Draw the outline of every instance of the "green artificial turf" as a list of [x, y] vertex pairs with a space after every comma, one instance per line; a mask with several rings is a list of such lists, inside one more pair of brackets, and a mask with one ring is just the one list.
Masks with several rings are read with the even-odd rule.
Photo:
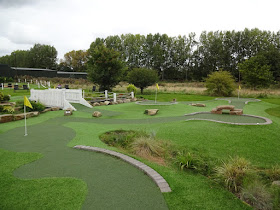
[[[82, 190], [83, 183], [87, 183], [88, 189], [86, 200], [83, 206], [85, 209], [93, 205], [97, 208], [108, 208], [112, 207], [126, 209], [133, 205], [140, 208], [139, 203], [149, 210], [149, 205], [142, 202], [155, 203], [151, 209], [166, 208], [160, 192], [153, 182], [136, 169], [119, 160], [96, 153], [76, 150], [69, 147], [80, 144], [105, 148], [118, 151], [118, 149], [106, 145], [99, 139], [99, 135], [105, 132], [118, 129], [133, 130], [141, 130], [156, 133], [157, 137], [165, 141], [170, 141], [179, 148], [198, 153], [216, 161], [217, 165], [231, 156], [239, 156], [244, 157], [257, 167], [268, 168], [279, 163], [280, 153], [279, 143], [280, 135], [279, 131], [280, 118], [268, 114], [265, 110], [277, 107], [277, 105], [265, 102], [253, 102], [243, 107], [245, 114], [261, 116], [272, 119], [273, 123], [269, 125], [251, 126], [230, 125], [204, 121], [186, 121], [185, 114], [210, 110], [218, 105], [226, 105], [229, 101], [218, 100], [205, 101], [206, 107], [194, 107], [185, 102], [169, 106], [158, 106], [160, 110], [157, 116], [150, 116], [144, 115], [144, 109], [158, 107], [156, 106], [144, 106], [131, 103], [108, 106], [96, 107], [89, 109], [80, 105], [73, 104], [78, 110], [71, 116], [63, 116], [63, 111], [45, 113], [38, 117], [28, 119], [29, 134], [26, 138], [22, 136], [24, 132], [22, 125], [24, 121], [19, 121], [0, 125], [0, 147], [9, 150], [21, 152], [37, 152], [44, 154], [42, 158], [36, 154], [37, 161], [31, 163], [18, 168], [14, 173], [19, 179], [19, 184], [27, 179], [31, 181], [37, 180], [45, 180], [51, 177], [70, 177], [65, 182], [65, 189], [70, 188], [70, 182], [75, 180]], [[182, 172], [168, 166], [161, 166], [143, 159], [134, 157], [144, 162], [159, 172], [167, 181], [172, 189], [172, 193], [164, 193], [163, 195], [167, 204], [170, 209], [249, 209], [249, 207], [229, 192], [205, 176], [188, 172]], [[5, 188], [6, 203], [10, 205], [14, 202], [9, 190]], [[90, 115], [96, 110], [102, 111], [102, 118], [94, 118]], [[7, 176], [13, 177], [10, 171], [1, 180], [1, 184], [9, 183]], [[190, 101], [202, 101], [201, 96], [196, 99], [194, 95]], [[82, 196], [85, 191], [81, 190], [79, 200], [80, 204], [83, 200]], [[123, 194], [124, 189], [123, 185], [127, 185], [128, 194]], [[22, 199], [19, 203], [31, 199], [22, 195]], [[57, 186], [51, 185], [51, 189], [58, 193]], [[136, 183], [137, 188], [133, 188], [129, 183]], [[149, 189], [142, 189], [141, 184], [145, 184]], [[17, 167], [33, 160], [20, 163]], [[70, 197], [69, 203], [74, 202]], [[41, 190], [36, 188], [32, 192]], [[107, 192], [106, 188], [113, 192]], [[121, 192], [116, 189], [123, 189]], [[115, 203], [116, 199], [120, 203]], [[36, 153], [28, 153], [32, 155]]]
[[[179, 93], [161, 93], [161, 92], [157, 94], [157, 101], [162, 102], [170, 102], [174, 100], [172, 99], [176, 99], [176, 101], [204, 101], [214, 99], [215, 97], [200, 95], [194, 95]], [[137, 94], [136, 97], [139, 98], [144, 98], [150, 100], [155, 100], [155, 92], [154, 94], [146, 95]]]
[[[83, 209], [153, 209], [167, 209], [164, 199], [158, 188], [150, 178], [136, 168], [120, 160], [101, 154], [73, 149], [66, 146], [69, 141], [74, 138], [75, 134], [74, 130], [60, 125], [49, 120], [49, 121], [28, 127], [28, 136], [23, 136], [23, 128], [16, 128], [8, 131], [0, 135], [1, 140], [0, 147], [7, 150], [12, 150], [18, 152], [40, 152], [44, 156], [36, 161], [18, 168], [14, 173], [15, 176], [22, 179], [38, 179], [50, 177], [72, 177], [86, 182], [88, 192], [85, 201], [83, 205]], [[80, 192], [83, 196], [78, 199], [80, 206], [86, 193], [85, 187], [75, 189]], [[56, 207], [55, 199], [50, 206], [55, 206], [55, 209], [77, 209], [77, 205], [72, 208], [66, 208], [59, 204]], [[0, 193], [6, 195], [6, 199], [12, 201], [9, 205], [13, 205], [13, 198], [8, 196], [10, 195], [3, 191]], [[57, 191], [55, 184], [50, 181], [50, 185], [54, 187], [54, 191]], [[66, 182], [65, 186], [71, 188], [71, 182]], [[25, 197], [25, 203], [29, 204], [29, 197]], [[41, 203], [36, 207], [41, 210], [40, 206], [45, 205]]]

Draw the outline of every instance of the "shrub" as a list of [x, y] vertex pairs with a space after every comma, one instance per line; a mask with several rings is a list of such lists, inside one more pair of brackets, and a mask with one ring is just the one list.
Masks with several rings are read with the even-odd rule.
[[4, 100], [4, 95], [1, 91], [0, 94], [0, 101], [4, 101], [3, 98]]
[[105, 143], [110, 146], [113, 146], [125, 148], [129, 148], [134, 139], [139, 136], [144, 135], [144, 133], [139, 131], [127, 130], [116, 130], [114, 131], [110, 131], [100, 135], [100, 139]]
[[216, 168], [216, 174], [218, 178], [222, 179], [225, 185], [229, 190], [233, 192], [237, 192], [240, 191], [240, 188], [242, 184], [244, 178], [249, 171], [250, 166], [250, 162], [247, 160], [243, 158], [237, 157], [233, 158], [229, 158], [231, 159], [227, 162], [223, 162], [222, 166]]
[[276, 180], [280, 180], [280, 167], [279, 165], [275, 165], [277, 166], [273, 166], [270, 170], [269, 168], [266, 172], [267, 176], [271, 179], [270, 180], [274, 181]]
[[254, 207], [254, 209], [262, 210], [266, 210], [273, 209], [273, 201], [271, 193], [270, 193], [265, 185], [258, 181], [256, 181], [254, 182], [242, 189], [240, 196], [241, 200], [242, 200]]
[[0, 99], [1, 103], [3, 101], [9, 101], [10, 99], [10, 95], [6, 95], [1, 92], [0, 93]]
[[160, 142], [150, 137], [144, 136], [142, 136], [135, 139], [135, 141], [131, 145], [133, 153], [140, 156], [145, 158], [150, 156], [161, 157], [164, 155], [164, 149], [161, 145]]
[[10, 114], [14, 113], [15, 110], [14, 109], [12, 106], [4, 106], [2, 111], [5, 113], [10, 113]]
[[[46, 107], [42, 104], [40, 102], [30, 101], [31, 104], [33, 108], [32, 110], [30, 107], [26, 107], [26, 111], [28, 112], [37, 111], [42, 112]], [[21, 105], [21, 110], [25, 109], [24, 108], [24, 104], [23, 101], [17, 102], [17, 103], [20, 107]]]
[[127, 87], [127, 92], [130, 92], [128, 93], [133, 92], [134, 92], [135, 95], [137, 90], [136, 88], [133, 84], [129, 84]]
[[208, 75], [208, 77], [206, 80], [206, 85], [207, 91], [210, 95], [221, 96], [231, 96], [234, 89], [235, 89], [234, 80], [232, 76], [229, 72], [225, 71], [219, 71], [217, 72], [213, 72], [212, 74]]

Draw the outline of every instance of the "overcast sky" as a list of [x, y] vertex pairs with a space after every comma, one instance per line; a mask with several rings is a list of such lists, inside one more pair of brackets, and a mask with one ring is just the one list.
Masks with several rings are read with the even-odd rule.
[[280, 30], [280, 0], [274, 0], [180, 0], [101, 0], [0, 0], [0, 56], [6, 55], [17, 49], [24, 50], [29, 49], [36, 43], [52, 45], [58, 50], [58, 57], [62, 58], [64, 54], [72, 50], [88, 49], [91, 43], [95, 38], [130, 33], [134, 34], [165, 33], [170, 36], [187, 35], [191, 32], [196, 32], [197, 38], [202, 31], [231, 30], [244, 30], [244, 28], [258, 28], [262, 30], [268, 30], [276, 32]]

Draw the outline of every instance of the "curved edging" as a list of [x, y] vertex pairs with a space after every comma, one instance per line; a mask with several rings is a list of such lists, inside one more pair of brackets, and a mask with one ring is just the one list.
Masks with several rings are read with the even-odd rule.
[[[265, 123], [237, 123], [221, 121], [209, 119], [195, 118], [188, 119], [185, 121], [196, 120], [202, 120], [215, 122], [220, 123], [236, 125], [267, 125], [272, 123], [272, 121], [268, 118], [259, 116], [244, 114], [240, 115], [241, 116], [247, 116], [251, 117], [258, 118], [262, 119], [266, 121]], [[193, 113], [183, 115], [185, 116], [189, 116], [199, 114], [211, 114], [211, 112], [195, 112]]]
[[126, 155], [113, 151], [96, 147], [87, 146], [81, 145], [77, 145], [73, 147], [76, 149], [79, 149], [84, 150], [98, 152], [110, 155], [121, 159], [129, 163], [135, 167], [141, 170], [147, 174], [157, 185], [160, 189], [161, 192], [171, 192], [171, 189], [166, 181], [160, 174], [150, 167], [139, 161]]

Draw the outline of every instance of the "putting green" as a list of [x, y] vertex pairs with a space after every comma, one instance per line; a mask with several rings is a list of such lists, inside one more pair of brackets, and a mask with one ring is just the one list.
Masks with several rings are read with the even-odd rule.
[[82, 209], [168, 209], [161, 192], [152, 180], [142, 172], [130, 165], [118, 159], [112, 157], [97, 153], [77, 150], [66, 146], [69, 141], [75, 137], [75, 132], [71, 129], [61, 125], [62, 120], [53, 119], [42, 123], [28, 127], [29, 136], [23, 137], [23, 128], [15, 128], [0, 135], [0, 147], [4, 149], [19, 152], [39, 152], [43, 154], [42, 158], [34, 162], [22, 166], [14, 171], [14, 176], [24, 179], [34, 179], [46, 177], [72, 177], [81, 179], [86, 182], [88, 189], [88, 193]]

